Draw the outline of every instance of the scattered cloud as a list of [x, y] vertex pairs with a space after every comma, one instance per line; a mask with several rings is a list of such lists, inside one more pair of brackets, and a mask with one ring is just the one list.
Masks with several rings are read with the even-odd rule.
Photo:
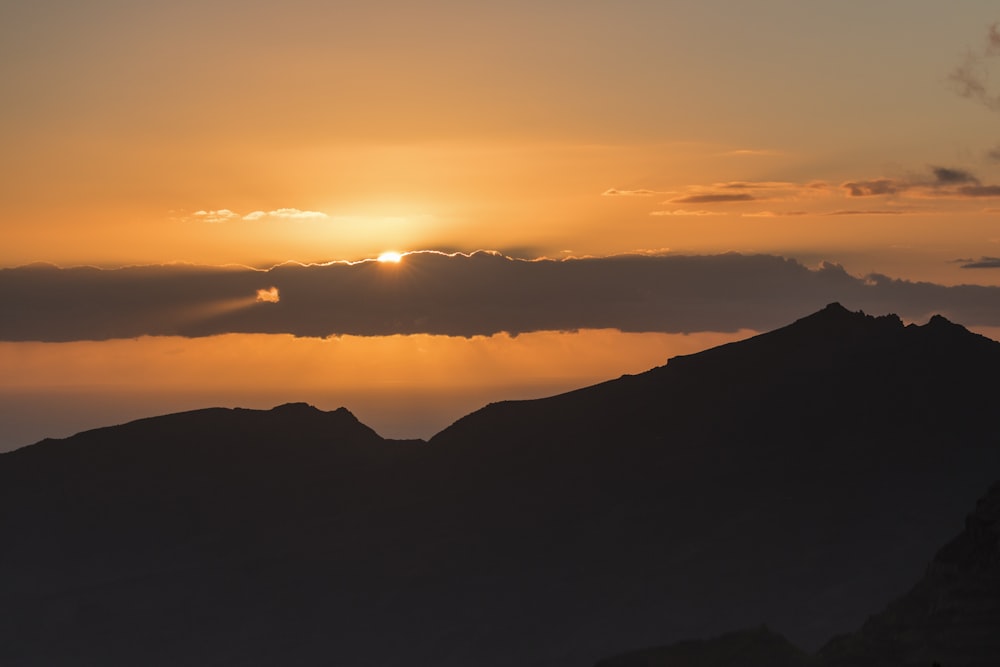
[[979, 183], [978, 179], [969, 172], [964, 170], [944, 167], [932, 167], [932, 171], [938, 184], [945, 185], [965, 183]]
[[962, 195], [969, 197], [1000, 197], [1000, 185], [971, 185], [958, 188], [958, 192]]
[[1000, 23], [995, 23], [990, 26], [987, 34], [984, 47], [980, 50], [970, 50], [962, 64], [955, 68], [949, 76], [955, 90], [959, 95], [977, 102], [994, 111], [1000, 111], [1000, 94], [991, 92], [990, 87], [989, 72], [985, 61], [1000, 55]]
[[[951, 166], [929, 165], [925, 170], [903, 177], [887, 177], [847, 180], [838, 186], [822, 181], [793, 182], [783, 181], [729, 181], [702, 185], [692, 184], [673, 191], [635, 190], [608, 190], [604, 194], [608, 196], [649, 196], [653, 194], [669, 194], [670, 198], [659, 203], [667, 208], [647, 212], [651, 216], [701, 216], [724, 215], [734, 207], [754, 202], [782, 202], [784, 206], [755, 211], [740, 210], [741, 217], [756, 218], [774, 218], [796, 216], [904, 215], [910, 213], [927, 212], [925, 205], [921, 211], [905, 205], [906, 200], [1000, 198], [1000, 185], [985, 184], [970, 170]], [[872, 207], [858, 208], [843, 205], [846, 201], [860, 198], [885, 198], [889, 208]], [[724, 210], [713, 210], [713, 205], [720, 205]], [[703, 206], [688, 208], [692, 203]], [[996, 150], [1000, 160], [1000, 145]]]
[[698, 210], [676, 209], [674, 210], [661, 210], [651, 211], [648, 215], [655, 216], [696, 216], [700, 217], [709, 216], [715, 216], [726, 215], [726, 213], [720, 211]]
[[742, 217], [759, 218], [789, 217], [807, 215], [807, 211], [798, 210], [790, 211], [777, 211], [766, 210], [762, 211], [741, 214]]
[[[1000, 326], [1000, 286], [946, 286], [897, 280], [880, 275], [854, 276], [832, 263], [811, 269], [796, 261], [772, 255], [631, 255], [597, 258], [518, 260], [496, 253], [450, 254], [414, 251], [401, 264], [388, 266], [374, 262], [315, 265], [283, 264], [265, 271], [236, 267], [153, 266], [110, 269], [40, 266], [0, 269], [0, 293], [5, 294], [5, 306], [19, 317], [0, 318], [0, 341], [99, 340], [154, 335], [206, 336], [227, 333], [281, 333], [302, 336], [425, 334], [468, 336], [552, 330], [615, 329], [630, 332], [688, 333], [704, 331], [767, 330], [814, 311], [833, 300], [870, 312], [894, 312], [905, 319], [918, 320], [937, 312], [965, 325]], [[966, 263], [969, 268], [995, 268], [996, 257]], [[256, 298], [267, 303], [267, 307], [250, 307]], [[241, 307], [218, 307], [235, 302]]]
[[798, 187], [795, 183], [772, 181], [732, 181], [730, 182], [718, 183], [714, 184], [713, 188], [722, 189], [751, 190], [769, 190], [795, 188]]
[[1000, 197], [1000, 185], [983, 185], [975, 175], [966, 170], [948, 167], [931, 166], [929, 175], [924, 177], [916, 176], [906, 179], [885, 178], [844, 182], [841, 186], [847, 193], [849, 197], [867, 197], [893, 195], [906, 195], [919, 198], [961, 198]]
[[193, 213], [194, 218], [205, 222], [214, 223], [221, 223], [241, 218], [239, 214], [229, 209], [221, 209], [217, 210], [200, 210]]
[[848, 195], [852, 197], [859, 197], [895, 194], [909, 188], [909, 184], [892, 179], [881, 179], [857, 181], [851, 181], [843, 183], [841, 187], [848, 191]]
[[960, 269], [1000, 269], [1000, 257], [996, 257], [984, 256], [977, 260], [969, 259], [965, 259], [955, 260], [961, 263]]
[[243, 220], [254, 221], [267, 218], [295, 220], [319, 220], [326, 219], [330, 216], [322, 212], [303, 210], [292, 208], [282, 208], [266, 212], [261, 210], [254, 211], [243, 216]]
[[622, 196], [626, 197], [639, 196], [646, 197], [662, 193], [656, 191], [645, 189], [623, 190], [622, 189], [610, 188], [602, 193], [602, 196]]
[[824, 213], [821, 215], [828, 216], [841, 216], [864, 215], [901, 215], [904, 211], [896, 210], [880, 210], [876, 209], [862, 210], [845, 209], [847, 210], [837, 210]]
[[748, 193], [716, 193], [692, 194], [674, 198], [664, 203], [719, 203], [740, 202], [753, 201], [759, 199]]
[[229, 209], [207, 210], [198, 210], [185, 219], [213, 223], [221, 223], [239, 220], [250, 221], [256, 221], [266, 219], [303, 220], [320, 220], [329, 219], [329, 215], [323, 212], [304, 210], [293, 208], [281, 208], [270, 211], [256, 210], [244, 215]]

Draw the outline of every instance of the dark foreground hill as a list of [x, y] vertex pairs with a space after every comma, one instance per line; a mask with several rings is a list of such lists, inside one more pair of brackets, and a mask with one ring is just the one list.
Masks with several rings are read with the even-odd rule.
[[625, 650], [767, 623], [810, 652], [833, 635], [850, 631], [919, 578], [926, 561], [1000, 469], [1000, 384], [1000, 345], [938, 317], [923, 326], [904, 326], [895, 316], [872, 317], [832, 305], [781, 330], [674, 360], [663, 367], [548, 399], [493, 404], [458, 421], [427, 443], [384, 441], [342, 409], [328, 414], [300, 404], [267, 411], [207, 410], [155, 418], [40, 443], [0, 457], [0, 665], [175, 665], [580, 666]]

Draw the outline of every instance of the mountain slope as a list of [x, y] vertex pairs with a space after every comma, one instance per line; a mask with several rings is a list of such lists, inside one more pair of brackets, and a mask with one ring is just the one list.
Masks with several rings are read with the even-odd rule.
[[806, 654], [766, 628], [731, 633], [705, 641], [683, 641], [667, 646], [632, 651], [600, 661], [596, 667], [804, 667], [924, 667], [935, 664], [957, 667], [988, 667], [1000, 659], [1000, 484], [996, 482], [977, 503], [975, 511], [966, 518], [965, 529], [938, 552], [925, 574], [916, 585], [881, 612], [874, 615], [856, 632], [833, 639], [814, 657]]
[[838, 667], [873, 667], [886, 664], [918, 666], [937, 662], [943, 665], [969, 667], [985, 667], [1000, 662], [1000, 482], [978, 501], [975, 511], [966, 518], [964, 530], [937, 553], [923, 577], [909, 592], [869, 619], [858, 632], [830, 641], [819, 654], [825, 664]]
[[767, 623], [807, 649], [853, 627], [919, 577], [926, 554], [945, 541], [965, 509], [1000, 470], [1000, 427], [992, 417], [1000, 388], [979, 382], [1000, 372], [1000, 345], [937, 317], [919, 327], [848, 311], [834, 304], [781, 330], [674, 360], [663, 367], [547, 399], [493, 404], [467, 416], [426, 443], [384, 441], [345, 412], [323, 413], [299, 404], [268, 412], [215, 410], [162, 417], [42, 443], [0, 457], [1, 530], [17, 547], [0, 551], [0, 660], [4, 665], [129, 664], [546, 665], [581, 665], [627, 649]]

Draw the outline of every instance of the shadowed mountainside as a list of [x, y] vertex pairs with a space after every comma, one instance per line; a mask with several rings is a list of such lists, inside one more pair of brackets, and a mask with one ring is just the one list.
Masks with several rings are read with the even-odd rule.
[[810, 656], [793, 645], [783, 637], [763, 626], [756, 629], [733, 632], [708, 640], [686, 640], [667, 646], [640, 650], [605, 659], [599, 662], [595, 667], [807, 667], [813, 663]]
[[951, 667], [986, 667], [1000, 662], [1000, 483], [995, 483], [966, 519], [964, 530], [937, 553], [923, 577], [908, 593], [892, 603], [882, 612], [870, 618], [858, 632], [832, 640], [820, 653], [824, 665], [840, 667], [875, 667], [888, 664], [906, 666], [928, 665], [934, 662]]
[[0, 530], [10, 547], [0, 551], [0, 663], [7, 665], [133, 664], [246, 665], [582, 665], [620, 651], [766, 623], [812, 651], [833, 634], [849, 631], [918, 578], [926, 560], [1000, 469], [1000, 426], [993, 417], [1000, 387], [980, 381], [1000, 373], [1000, 345], [937, 316], [924, 326], [904, 326], [895, 316], [873, 317], [832, 305], [781, 330], [671, 361], [664, 367], [543, 400], [495, 403], [460, 420], [427, 443], [385, 441], [342, 409], [328, 414], [300, 404], [263, 411], [213, 409], [149, 419], [42, 443], [0, 456]]
[[710, 640], [681, 642], [668, 646], [639, 650], [603, 660], [595, 667], [925, 667], [935, 664], [956, 667], [984, 667], [996, 665], [1000, 655], [1000, 483], [995, 483], [966, 519], [964, 530], [937, 553], [923, 577], [910, 591], [867, 620], [859, 631], [833, 639], [815, 656], [809, 656], [766, 628], [732, 633]]

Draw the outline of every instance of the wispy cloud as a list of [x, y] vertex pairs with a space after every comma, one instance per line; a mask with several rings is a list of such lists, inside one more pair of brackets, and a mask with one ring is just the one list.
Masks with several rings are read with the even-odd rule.
[[[830, 216], [927, 214], [928, 206], [914, 206], [914, 201], [933, 199], [977, 199], [1000, 198], [1000, 185], [983, 183], [971, 170], [952, 166], [929, 165], [924, 170], [901, 176], [854, 179], [843, 182], [838, 186], [819, 179], [803, 182], [738, 180], [705, 184], [691, 184], [671, 190], [608, 190], [605, 195], [648, 196], [655, 194], [668, 194], [671, 198], [659, 202], [664, 208], [647, 212], [652, 216], [699, 216], [724, 215], [734, 211], [743, 218], [778, 218], [796, 216]], [[887, 206], [854, 207], [850, 201], [864, 198], [881, 199]], [[756, 211], [744, 209], [754, 202], [768, 202], [768, 208]], [[701, 206], [688, 208], [694, 203]]]
[[989, 73], [986, 62], [990, 59], [1000, 56], [1000, 23], [993, 23], [988, 30], [984, 46], [977, 50], [970, 50], [962, 64], [955, 68], [949, 76], [955, 90], [960, 96], [973, 100], [994, 111], [1000, 111], [1000, 94], [990, 91]]
[[965, 198], [1000, 197], [1000, 185], [984, 185], [974, 174], [967, 170], [949, 167], [931, 166], [928, 176], [915, 176], [905, 179], [895, 179], [885, 178], [844, 182], [841, 187], [846, 191], [849, 197], [869, 197], [903, 195], [921, 198]]
[[880, 178], [882, 179], [843, 182], [842, 187], [847, 191], [849, 196], [854, 197], [861, 197], [894, 194], [909, 189], [910, 184], [892, 179]]
[[683, 204], [690, 203], [720, 203], [756, 201], [758, 198], [748, 193], [726, 193], [714, 192], [716, 193], [693, 194], [674, 198], [664, 203], [679, 203]]
[[637, 196], [644, 197], [652, 196], [660, 193], [656, 191], [647, 189], [624, 189], [610, 188], [602, 193], [602, 196], [612, 196], [633, 197]]
[[193, 213], [192, 215], [195, 219], [211, 223], [221, 223], [233, 220], [239, 219], [240, 215], [229, 209], [220, 209], [218, 210], [200, 210]]
[[958, 191], [961, 195], [969, 197], [1000, 197], [1000, 185], [971, 185], [958, 188]]
[[331, 218], [328, 214], [322, 212], [305, 210], [294, 208], [281, 208], [268, 211], [257, 210], [243, 215], [230, 209], [206, 210], [198, 210], [185, 219], [189, 220], [213, 223], [222, 223], [240, 220], [247, 221], [256, 221], [268, 219], [281, 220], [323, 220]]
[[944, 167], [930, 167], [938, 185], [945, 185], [965, 183], [980, 183], [976, 177], [966, 170]]
[[282, 208], [270, 211], [264, 211], [260, 210], [254, 211], [243, 216], [243, 220], [252, 221], [261, 220], [266, 218], [292, 220], [323, 220], [329, 217], [326, 213], [315, 211], [302, 210], [294, 208]]
[[864, 210], [846, 209], [824, 212], [823, 216], [843, 216], [866, 215], [901, 215], [905, 212], [898, 210], [891, 210], [870, 209]]
[[1000, 269], [1000, 257], [996, 257], [984, 256], [977, 260], [967, 259], [956, 260], [957, 262], [961, 262], [960, 268], [965, 269]]
[[693, 216], [697, 217], [716, 216], [726, 215], [726, 213], [721, 211], [698, 210], [678, 209], [672, 210], [661, 210], [651, 211], [648, 215], [655, 216]]
[[758, 218], [790, 217], [808, 215], [807, 211], [798, 210], [788, 211], [779, 211], [765, 210], [763, 211], [751, 212], [741, 214], [741, 217]]

